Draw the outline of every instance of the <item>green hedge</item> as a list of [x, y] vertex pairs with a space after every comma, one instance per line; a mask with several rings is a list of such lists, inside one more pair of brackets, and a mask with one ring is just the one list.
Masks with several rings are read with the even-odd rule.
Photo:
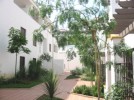
[[[84, 85], [80, 86], [74, 87], [76, 88], [72, 91], [75, 93], [86, 95], [90, 96], [94, 96], [97, 97], [98, 96], [97, 87], [98, 86], [87, 87], [89, 86]], [[104, 97], [104, 92], [102, 86], [101, 89], [101, 97]]]

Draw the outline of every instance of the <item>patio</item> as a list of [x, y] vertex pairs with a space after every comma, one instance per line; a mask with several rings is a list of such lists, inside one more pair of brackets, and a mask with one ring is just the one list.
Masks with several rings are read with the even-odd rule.
[[[21, 89], [0, 89], [0, 100], [35, 100], [39, 97], [44, 94], [43, 85], [44, 84], [40, 84], [40, 85], [35, 86], [31, 88]], [[71, 93], [72, 89], [77, 85], [86, 85], [91, 86], [91, 82], [88, 82], [82, 81], [78, 79], [73, 79], [65, 80], [66, 76], [70, 75], [68, 74], [70, 73], [65, 73], [61, 75], [60, 74], [59, 81], [60, 79], [58, 91], [57, 93], [59, 93], [59, 94], [55, 96], [63, 99], [66, 100], [88, 100], [86, 99], [90, 100], [90, 99], [91, 98], [91, 100], [94, 100], [97, 98], [93, 99], [93, 97], [91, 97], [82, 96]]]

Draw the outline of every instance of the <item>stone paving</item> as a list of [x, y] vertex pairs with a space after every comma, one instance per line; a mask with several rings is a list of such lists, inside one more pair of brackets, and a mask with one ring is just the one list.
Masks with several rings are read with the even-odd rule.
[[[98, 99], [89, 98], [71, 93], [73, 88], [76, 86], [81, 85], [86, 85], [90, 86], [93, 84], [90, 82], [82, 81], [78, 79], [73, 79], [65, 80], [65, 79], [69, 74], [70, 73], [65, 73], [61, 75], [60, 75], [59, 79], [59, 83], [58, 90], [56, 94], [58, 94], [55, 96], [63, 99], [66, 100], [96, 100]], [[39, 97], [45, 93], [43, 87], [44, 89], [43, 84], [41, 84], [36, 86], [35, 86], [31, 88], [21, 89], [23, 88], [19, 89], [0, 89], [0, 100], [35, 100]]]
[[[45, 93], [43, 89], [43, 84], [42, 84], [35, 86], [31, 88], [25, 89], [20, 88], [22, 89], [10, 89], [12, 88], [8, 89], [0, 89], [0, 100], [35, 100], [39, 97]], [[74, 86], [76, 85], [77, 81], [77, 79], [68, 80], [64, 80], [66, 77], [67, 75], [68, 77], [69, 73], [65, 73], [62, 75], [60, 75], [59, 80], [60, 80], [59, 82], [59, 86], [58, 91], [56, 97], [61, 97], [59, 98], [66, 99], [69, 95], [69, 94]]]

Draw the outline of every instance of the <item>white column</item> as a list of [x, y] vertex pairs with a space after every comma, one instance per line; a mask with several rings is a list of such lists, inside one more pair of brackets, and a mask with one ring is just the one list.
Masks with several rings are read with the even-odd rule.
[[[109, 90], [111, 85], [111, 72], [109, 68], [108, 67], [107, 65], [106, 67], [106, 81], [105, 92], [106, 94]], [[105, 49], [105, 56], [106, 54], [105, 59], [106, 62], [110, 60], [110, 54], [109, 56], [108, 51], [109, 50]]]
[[111, 85], [115, 84], [115, 66], [114, 65], [115, 61], [116, 57], [115, 59], [116, 55], [115, 57], [113, 52], [111, 55], [111, 60], [113, 63], [113, 65], [111, 65]]
[[[132, 60], [133, 62], [132, 63], [133, 63], [133, 80], [134, 80], [134, 52], [132, 53]], [[133, 92], [134, 92], [134, 86], [133, 86]], [[134, 81], [133, 81], [134, 82]], [[134, 83], [133, 83], [134, 84]]]

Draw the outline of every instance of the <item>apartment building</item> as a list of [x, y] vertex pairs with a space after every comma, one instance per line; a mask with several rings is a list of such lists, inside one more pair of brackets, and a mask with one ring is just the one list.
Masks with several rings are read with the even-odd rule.
[[[15, 54], [12, 54], [7, 51], [8, 43], [9, 37], [8, 39], [9, 29], [12, 27], [22, 30], [20, 31], [25, 34], [26, 39], [28, 40], [28, 44], [25, 46], [27, 47], [31, 50], [30, 54], [26, 54], [21, 52], [18, 54], [18, 62], [17, 69], [18, 71], [20, 67], [20, 63], [24, 63], [23, 64], [26, 69], [28, 69], [28, 64], [30, 60], [34, 59], [38, 59], [41, 54], [46, 53], [48, 53], [54, 58], [49, 62], [44, 61], [42, 66], [49, 69], [52, 68], [59, 74], [63, 72], [64, 68], [64, 62], [63, 60], [58, 58], [59, 56], [58, 50], [58, 46], [55, 38], [52, 37], [52, 34], [49, 28], [48, 28], [42, 32], [42, 33], [45, 38], [42, 44], [33, 42], [33, 32], [34, 30], [39, 28], [42, 24], [48, 22], [46, 21], [50, 21], [49, 19], [45, 20], [42, 20], [38, 15], [39, 14], [38, 12], [39, 10], [35, 3], [34, 4], [33, 0], [0, 0], [0, 42], [0, 74], [7, 76], [11, 76], [14, 72], [15, 60]], [[37, 15], [35, 16], [33, 16], [29, 15], [29, 10], [31, 7], [35, 9], [37, 13]], [[24, 62], [21, 62], [22, 61]]]
[[[131, 81], [129, 82], [133, 83], [134, 77], [134, 50], [133, 52], [134, 44], [133, 42], [134, 38], [134, 1], [132, 0], [110, 0], [109, 15], [111, 19], [115, 19], [117, 23], [117, 25], [115, 29], [110, 36], [108, 40], [108, 43], [110, 47], [105, 49], [105, 56], [106, 54], [105, 60], [106, 62], [109, 61], [113, 62], [113, 65], [111, 65], [111, 69], [107, 68], [106, 69], [106, 92], [110, 90], [111, 85], [112, 85], [118, 81], [126, 82]], [[132, 52], [131, 51], [131, 56], [127, 57], [129, 56], [118, 57], [120, 56], [114, 54], [113, 47], [119, 43], [122, 39], [123, 39], [126, 45], [129, 46], [129, 47]], [[117, 72], [116, 68], [115, 63], [119, 65], [123, 65], [124, 66], [127, 73], [126, 73], [122, 75], [121, 73]], [[133, 87], [132, 88], [134, 91]]]

